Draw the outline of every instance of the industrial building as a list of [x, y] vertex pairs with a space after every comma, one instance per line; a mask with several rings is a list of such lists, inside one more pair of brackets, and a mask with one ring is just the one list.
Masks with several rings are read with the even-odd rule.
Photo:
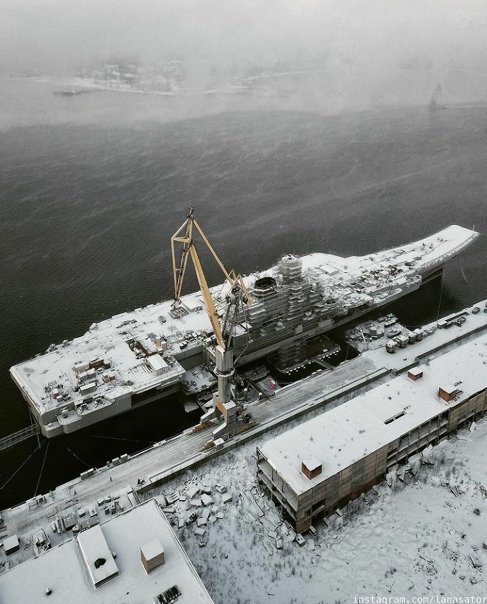
[[167, 520], [154, 499], [109, 520], [102, 525], [96, 524], [67, 541], [15, 566], [0, 576], [0, 602], [19, 604], [40, 602], [81, 604], [94, 603], [141, 603], [168, 604], [174, 602], [178, 604], [211, 604], [212, 600]]
[[295, 526], [298, 532], [303, 532], [311, 526], [313, 518], [328, 515], [348, 501], [354, 499], [380, 481], [390, 469], [431, 444], [435, 444], [461, 426], [485, 413], [487, 409], [487, 336], [484, 335], [426, 363], [421, 367], [413, 367], [406, 373], [336, 408], [326, 412], [267, 442], [257, 449], [259, 479]]

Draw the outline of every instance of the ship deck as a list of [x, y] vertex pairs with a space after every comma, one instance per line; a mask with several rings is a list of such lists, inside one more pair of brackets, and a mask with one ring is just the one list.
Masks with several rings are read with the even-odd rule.
[[[50, 347], [46, 353], [11, 367], [11, 374], [46, 435], [72, 431], [95, 421], [129, 410], [132, 405], [132, 397], [149, 391], [160, 392], [179, 386], [187, 369], [205, 361], [205, 347], [211, 347], [211, 328], [200, 294], [194, 293], [181, 298], [181, 312], [175, 315], [172, 311], [172, 301], [161, 302], [120, 314], [95, 324], [83, 336]], [[414, 243], [360, 257], [345, 258], [321, 253], [311, 254], [300, 258], [306, 280], [320, 285], [323, 299], [329, 294], [338, 299], [342, 316], [349, 310], [359, 306], [373, 308], [420, 287], [422, 276], [441, 266], [472, 242], [478, 233], [453, 224], [436, 234]], [[257, 278], [275, 274], [275, 266], [268, 270], [244, 277], [250, 289]], [[211, 288], [218, 307], [223, 308], [225, 285]]]

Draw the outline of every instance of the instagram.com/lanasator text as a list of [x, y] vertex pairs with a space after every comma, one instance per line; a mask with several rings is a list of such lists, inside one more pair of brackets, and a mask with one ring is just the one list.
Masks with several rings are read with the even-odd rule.
[[353, 604], [487, 604], [487, 594], [483, 596], [466, 595], [464, 596], [448, 596], [440, 594], [432, 594], [434, 595], [418, 596], [355, 596], [353, 599]]

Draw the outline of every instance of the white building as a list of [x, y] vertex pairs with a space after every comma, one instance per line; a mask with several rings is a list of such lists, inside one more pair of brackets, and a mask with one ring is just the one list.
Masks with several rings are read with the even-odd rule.
[[154, 499], [150, 500], [100, 525], [96, 525], [80, 533], [74, 538], [18, 565], [0, 576], [0, 603], [21, 604], [42, 602], [63, 604], [118, 603], [128, 604], [176, 602], [180, 604], [211, 604], [212, 600], [167, 520]]

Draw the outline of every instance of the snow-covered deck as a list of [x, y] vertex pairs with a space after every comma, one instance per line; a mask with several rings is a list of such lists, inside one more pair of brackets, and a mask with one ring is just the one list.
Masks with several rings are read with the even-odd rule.
[[314, 253], [303, 257], [303, 268], [322, 268], [331, 275], [344, 271], [352, 275], [357, 270], [359, 274], [365, 266], [373, 264], [375, 268], [380, 268], [380, 263], [385, 263], [385, 266], [394, 265], [399, 265], [406, 262], [414, 264], [420, 272], [427, 270], [432, 266], [446, 262], [471, 244], [478, 236], [477, 232], [458, 225], [452, 225], [438, 232], [419, 241], [363, 256], [351, 256], [346, 258], [322, 253]]
[[[171, 315], [172, 301], [167, 301], [120, 314], [91, 326], [88, 332], [72, 341], [50, 346], [47, 353], [18, 364], [11, 368], [11, 375], [42, 425], [57, 434], [60, 424], [80, 424], [75, 429], [87, 423], [131, 409], [131, 396], [157, 388], [161, 391], [179, 385], [185, 370], [178, 361], [185, 357], [202, 353], [211, 328], [200, 294], [195, 293], [182, 297], [182, 312], [177, 316]], [[396, 248], [361, 257], [342, 258], [321, 253], [311, 254], [301, 258], [305, 277], [322, 289], [323, 300], [330, 296], [336, 299], [342, 315], [360, 306], [364, 308], [385, 303], [418, 288], [421, 283], [421, 275], [442, 264], [469, 244], [478, 235], [473, 231], [453, 225], [423, 240]], [[147, 360], [151, 354], [158, 354], [164, 358], [167, 365], [159, 370]], [[226, 286], [216, 286], [212, 291], [220, 309], [224, 301]], [[258, 277], [274, 274], [275, 266], [267, 271], [250, 275], [245, 279], [250, 288]], [[75, 368], [80, 365], [90, 365], [90, 375], [81, 377]], [[97, 359], [104, 363], [94, 371], [90, 362]], [[144, 348], [145, 353], [139, 354], [139, 343]]]

